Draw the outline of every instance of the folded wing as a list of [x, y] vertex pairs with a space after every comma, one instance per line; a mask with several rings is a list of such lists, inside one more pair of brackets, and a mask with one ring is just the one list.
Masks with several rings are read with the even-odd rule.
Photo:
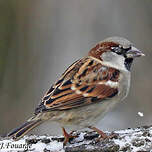
[[41, 103], [37, 109], [36, 108], [36, 113], [41, 111], [56, 110], [65, 110], [75, 108], [82, 106], [83, 106], [97, 102], [101, 102], [105, 99], [111, 98], [116, 95], [118, 94], [118, 78], [120, 73], [119, 70], [112, 68], [107, 67], [103, 65], [99, 62], [91, 58], [87, 57], [88, 58], [81, 59], [77, 61], [73, 64], [63, 73], [61, 77], [48, 91], [43, 98]]

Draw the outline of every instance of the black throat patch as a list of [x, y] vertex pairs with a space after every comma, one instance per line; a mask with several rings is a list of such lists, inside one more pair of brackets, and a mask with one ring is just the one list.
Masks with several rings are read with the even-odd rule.
[[131, 66], [133, 61], [133, 58], [125, 58], [125, 62], [124, 63], [127, 70], [130, 71]]

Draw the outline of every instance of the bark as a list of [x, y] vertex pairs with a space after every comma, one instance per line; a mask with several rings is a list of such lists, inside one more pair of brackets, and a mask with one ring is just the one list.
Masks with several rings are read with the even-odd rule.
[[14, 150], [19, 151], [29, 151], [38, 152], [38, 151], [42, 152], [95, 152], [115, 152], [119, 151], [126, 152], [152, 152], [152, 126], [142, 126], [144, 127], [133, 128], [135, 129], [130, 128], [125, 130], [121, 130], [112, 132], [107, 132], [105, 133], [109, 136], [113, 135], [113, 137], [109, 139], [106, 139], [98, 141], [98, 139], [99, 135], [95, 132], [84, 131], [82, 132], [77, 131], [73, 133], [74, 137], [76, 134], [77, 138], [70, 139], [70, 141], [67, 145], [63, 147], [63, 143], [64, 139], [63, 136], [46, 136], [48, 135], [42, 136], [38, 136], [32, 135], [23, 137], [23, 138], [16, 142], [15, 143], [12, 139], [2, 138], [1, 137], [0, 144], [0, 151], [4, 151], [3, 150], [7, 151], [7, 148], [11, 148], [8, 146], [9, 147], [4, 146], [2, 147], [2, 143], [4, 143], [3, 145], [7, 145], [7, 143], [14, 144], [23, 144], [23, 143], [29, 146], [28, 150], [25, 147], [21, 149], [17, 148]]

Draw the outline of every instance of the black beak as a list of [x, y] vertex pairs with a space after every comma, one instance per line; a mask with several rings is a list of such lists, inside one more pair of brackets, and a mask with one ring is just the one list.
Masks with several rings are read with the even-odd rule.
[[130, 47], [132, 48], [126, 52], [127, 59], [128, 58], [133, 58], [143, 56], [144, 56], [146, 55], [141, 52], [141, 51], [134, 47]]

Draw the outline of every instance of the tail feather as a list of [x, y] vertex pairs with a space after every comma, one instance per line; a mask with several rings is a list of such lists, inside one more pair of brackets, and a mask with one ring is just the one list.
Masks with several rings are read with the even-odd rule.
[[31, 130], [37, 126], [41, 123], [43, 122], [39, 119], [39, 120], [28, 121], [24, 123], [24, 124], [17, 128], [13, 130], [9, 133], [8, 134], [8, 135], [6, 136], [11, 137], [16, 140], [20, 139], [22, 137], [26, 134]]

